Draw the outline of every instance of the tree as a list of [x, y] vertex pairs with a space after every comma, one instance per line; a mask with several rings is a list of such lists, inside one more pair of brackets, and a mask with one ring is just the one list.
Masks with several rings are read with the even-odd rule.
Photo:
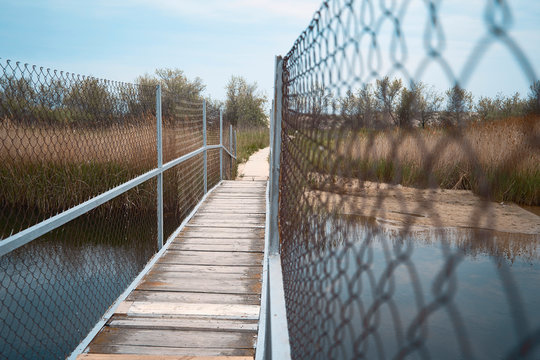
[[530, 89], [528, 101], [527, 110], [529, 113], [536, 114], [540, 114], [540, 80], [538, 80], [531, 84]]
[[418, 88], [413, 87], [411, 90], [404, 88], [401, 90], [401, 94], [399, 102], [397, 106], [397, 125], [400, 127], [408, 127], [412, 126], [412, 123], [415, 118], [418, 111], [418, 106], [420, 102], [420, 96]]
[[36, 105], [36, 92], [32, 86], [31, 80], [23, 77], [18, 78], [13, 76], [9, 76], [0, 78], [0, 119], [9, 119], [14, 122], [27, 123], [31, 123], [35, 121], [34, 117], [34, 109]]
[[246, 79], [240, 76], [232, 76], [226, 87], [227, 98], [225, 104], [226, 108], [224, 118], [232, 124], [241, 127], [248, 127], [267, 126], [267, 116], [264, 109], [267, 100], [266, 96], [262, 94], [258, 91], [256, 83], [249, 84]]
[[520, 95], [517, 91], [512, 97], [504, 97], [501, 93], [497, 94], [495, 98], [481, 97], [475, 107], [477, 113], [480, 120], [489, 121], [505, 118], [522, 116], [527, 112], [528, 102], [520, 97]]
[[417, 105], [418, 109], [418, 114], [421, 128], [423, 128], [430, 123], [434, 122], [438, 116], [440, 112], [443, 101], [443, 97], [437, 92], [433, 86], [428, 86], [421, 82], [419, 82], [414, 85], [418, 90], [419, 96]]
[[472, 93], [462, 88], [456, 84], [450, 89], [446, 91], [447, 103], [446, 112], [446, 116], [444, 120], [447, 125], [463, 125], [465, 121], [469, 118], [473, 103], [473, 98]]
[[64, 99], [64, 105], [69, 115], [69, 120], [76, 123], [94, 126], [100, 124], [106, 124], [114, 121], [113, 115], [116, 115], [115, 100], [113, 95], [109, 90], [105, 82], [94, 78], [85, 78], [71, 85]]
[[387, 75], [381, 80], [377, 80], [376, 83], [375, 97], [377, 101], [377, 107], [382, 116], [383, 125], [384, 124], [392, 123], [399, 126], [399, 120], [396, 115], [396, 111], [399, 99], [399, 95], [402, 88], [402, 83], [401, 79], [395, 79], [391, 82]]
[[[176, 112], [178, 101], [202, 101], [202, 93], [206, 88], [201, 79], [197, 77], [193, 80], [188, 79], [182, 70], [178, 69], [163, 68], [155, 70], [155, 76], [147, 74], [137, 77], [136, 83], [143, 86], [142, 88], [150, 89], [154, 95], [156, 90], [152, 90], [156, 85], [161, 84], [162, 88], [162, 112], [164, 117], [169, 117]], [[139, 98], [144, 101], [149, 101], [152, 97], [143, 90]]]

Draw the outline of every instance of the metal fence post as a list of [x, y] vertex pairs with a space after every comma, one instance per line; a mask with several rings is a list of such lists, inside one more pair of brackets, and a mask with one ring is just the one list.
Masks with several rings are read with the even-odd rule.
[[278, 216], [279, 194], [280, 159], [281, 147], [281, 128], [282, 106], [282, 61], [281, 57], [276, 57], [275, 88], [275, 96], [273, 113], [272, 140], [271, 178], [270, 189], [270, 254], [279, 254], [279, 239]]
[[274, 107], [272, 112], [271, 125], [272, 133], [271, 156], [269, 190], [269, 223], [268, 268], [267, 321], [267, 339], [264, 344], [264, 357], [271, 359], [282, 359], [287, 360], [291, 358], [286, 311], [282, 269], [280, 254], [280, 243], [278, 222], [279, 208], [280, 157], [281, 149], [281, 133], [283, 85], [282, 75], [283, 61], [281, 57], [276, 57], [274, 101]]
[[206, 108], [206, 101], [207, 100], [203, 99], [203, 145], [204, 149], [203, 158], [203, 169], [204, 175], [203, 173], [204, 181], [204, 194], [208, 193], [207, 192], [207, 148], [206, 150], [207, 144], [207, 129]]
[[163, 245], [163, 172], [162, 143], [162, 128], [161, 85], [158, 84], [156, 88], [156, 109], [157, 129], [156, 133], [157, 139], [157, 168], [160, 170], [157, 176], [157, 237], [158, 249], [161, 249]]
[[235, 128], [234, 133], [234, 155], [236, 159], [237, 156], [237, 131]]
[[220, 154], [220, 180], [223, 180], [223, 110], [221, 107], [220, 112], [219, 132], [220, 146], [220, 150], [219, 148]]
[[[233, 129], [232, 124], [230, 124], [229, 129], [229, 150], [230, 154], [234, 153], [233, 152]], [[232, 180], [233, 157], [231, 156], [230, 157], [230, 177]]]

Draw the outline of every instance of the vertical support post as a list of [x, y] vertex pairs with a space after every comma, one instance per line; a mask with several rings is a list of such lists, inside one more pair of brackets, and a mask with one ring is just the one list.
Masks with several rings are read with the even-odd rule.
[[[233, 154], [233, 129], [232, 124], [230, 124], [229, 129], [229, 153], [232, 154]], [[233, 160], [232, 156], [229, 156], [230, 162], [229, 161], [230, 167], [230, 177], [232, 180], [232, 174]]]
[[269, 248], [270, 254], [279, 254], [279, 237], [278, 216], [279, 194], [280, 163], [281, 143], [281, 131], [282, 109], [282, 65], [283, 61], [281, 57], [276, 57], [275, 88], [274, 92], [275, 96], [273, 113], [272, 136], [272, 157], [270, 167], [271, 171], [270, 196], [270, 246]]
[[271, 120], [271, 144], [269, 208], [268, 260], [267, 285], [268, 283], [267, 307], [269, 326], [266, 336], [267, 338], [264, 344], [265, 349], [263, 357], [269, 359], [282, 359], [287, 360], [291, 359], [291, 350], [289, 340], [289, 331], [287, 325], [287, 313], [284, 290], [279, 241], [279, 228], [278, 219], [280, 168], [281, 144], [281, 120], [283, 109], [283, 60], [279, 55], [276, 59], [276, 68], [274, 88], [274, 102]]
[[219, 132], [220, 146], [220, 150], [219, 148], [220, 154], [220, 180], [223, 180], [223, 110], [221, 107], [220, 112]]
[[204, 194], [208, 193], [207, 192], [207, 148], [206, 150], [207, 144], [207, 129], [206, 108], [206, 101], [207, 100], [203, 99], [203, 145], [204, 149], [203, 156], [203, 166], [204, 190]]
[[236, 159], [237, 156], [237, 132], [235, 128], [234, 133], [234, 155]]
[[162, 116], [161, 85], [158, 84], [156, 88], [156, 111], [157, 129], [156, 133], [157, 139], [157, 167], [159, 170], [157, 177], [157, 240], [158, 250], [162, 248], [163, 244], [163, 169], [162, 146]]
[[270, 150], [269, 159], [269, 184], [272, 184], [272, 172], [273, 156], [274, 150], [273, 152], [274, 140], [274, 122], [275, 124], [274, 115], [274, 109], [275, 103], [273, 99], [271, 103], [270, 116], [270, 125], [269, 132], [270, 130], [269, 139], [269, 146]]

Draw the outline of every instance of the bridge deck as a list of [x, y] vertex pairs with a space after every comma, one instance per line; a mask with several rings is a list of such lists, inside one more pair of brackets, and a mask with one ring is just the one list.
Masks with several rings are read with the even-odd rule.
[[162, 358], [188, 356], [221, 356], [242, 359], [253, 357], [259, 316], [264, 238], [266, 181], [225, 181], [215, 189], [153, 267], [123, 303], [78, 359], [129, 358], [139, 354], [144, 359], [156, 356]]

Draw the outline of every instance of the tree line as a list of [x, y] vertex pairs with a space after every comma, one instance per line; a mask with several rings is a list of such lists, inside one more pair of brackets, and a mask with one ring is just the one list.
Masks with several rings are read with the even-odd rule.
[[489, 121], [511, 117], [518, 117], [530, 114], [540, 114], [540, 80], [532, 84], [526, 97], [522, 97], [518, 92], [509, 97], [499, 94], [493, 98], [487, 97], [480, 97], [476, 102], [472, 93], [456, 85], [442, 93], [438, 92], [433, 86], [420, 82], [415, 83], [410, 87], [404, 86], [401, 79], [392, 79], [386, 77], [371, 84], [366, 84], [356, 90], [349, 90], [343, 98], [334, 98], [330, 92], [319, 86], [312, 90], [305, 106], [310, 114], [317, 116], [324, 114], [333, 116], [349, 126], [357, 128], [381, 128], [390, 126], [403, 127], [414, 127], [462, 125], [472, 121]]
[[232, 76], [226, 86], [226, 101], [215, 100], [204, 94], [206, 87], [201, 78], [189, 79], [181, 69], [156, 69], [155, 74], [147, 74], [137, 77], [135, 84], [115, 82], [88, 77], [69, 75], [38, 77], [33, 74], [1, 75], [0, 80], [0, 121], [10, 121], [14, 123], [59, 125], [63, 124], [93, 126], [111, 125], [130, 118], [130, 121], [147, 121], [146, 115], [154, 116], [156, 108], [155, 86], [159, 83], [162, 87], [162, 111], [164, 118], [172, 118], [190, 107], [200, 106], [206, 98], [208, 119], [219, 119], [220, 108], [224, 110], [224, 117], [234, 125], [251, 127], [267, 126], [267, 117], [265, 107], [267, 100], [266, 96], [260, 92], [256, 83], [250, 83], [242, 76]]

